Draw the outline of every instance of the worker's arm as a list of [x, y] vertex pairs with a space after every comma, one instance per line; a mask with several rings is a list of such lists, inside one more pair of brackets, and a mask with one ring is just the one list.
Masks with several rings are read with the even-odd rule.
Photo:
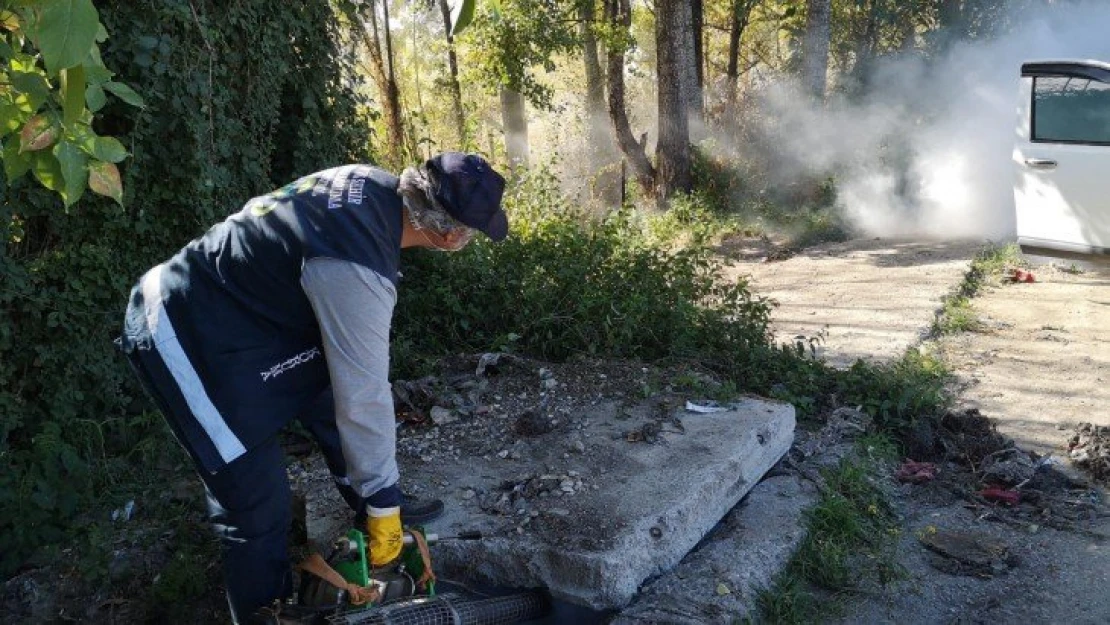
[[352, 262], [326, 258], [307, 260], [302, 271], [301, 284], [313, 307], [319, 324], [334, 396], [337, 425], [351, 486], [375, 508], [399, 506], [400, 491], [396, 487], [399, 477], [395, 453], [396, 430], [391, 389], [388, 379], [389, 365], [389, 337], [392, 313], [396, 299], [396, 290], [391, 282], [372, 270]]

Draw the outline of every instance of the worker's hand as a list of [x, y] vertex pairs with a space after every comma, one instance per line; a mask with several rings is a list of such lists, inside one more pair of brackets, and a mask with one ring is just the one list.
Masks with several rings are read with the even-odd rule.
[[403, 536], [399, 506], [387, 508], [380, 508], [368, 507], [367, 528], [371, 566], [377, 568], [388, 564], [398, 558], [401, 552], [403, 544]]

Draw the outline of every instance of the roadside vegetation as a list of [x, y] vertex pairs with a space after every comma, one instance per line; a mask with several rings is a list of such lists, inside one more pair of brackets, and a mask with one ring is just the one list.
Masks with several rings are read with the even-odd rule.
[[[480, 241], [449, 259], [429, 252], [407, 254], [394, 331], [394, 377], [416, 376], [445, 354], [505, 350], [552, 361], [582, 356], [688, 363], [713, 372], [730, 391], [755, 393], [791, 402], [811, 425], [840, 405], [861, 406], [892, 441], [900, 441], [947, 406], [942, 365], [915, 351], [893, 365], [859, 364], [837, 371], [814, 356], [819, 337], [781, 342], [767, 329], [774, 305], [741, 282], [724, 282], [714, 245], [731, 237], [777, 236], [792, 248], [845, 238], [850, 232], [835, 211], [835, 180], [811, 172], [776, 180], [773, 142], [739, 123], [766, 112], [739, 108], [735, 92], [703, 117], [715, 134], [751, 148], [756, 158], [725, 157], [722, 150], [690, 149], [688, 134], [646, 156], [647, 125], [636, 119], [639, 143], [625, 119], [622, 153], [609, 144], [608, 164], [631, 162], [629, 174], [595, 186], [543, 167], [562, 150], [578, 156], [578, 170], [605, 169], [579, 145], [591, 130], [554, 115], [587, 90], [602, 86], [600, 71], [559, 75], [557, 90], [537, 68], [554, 73], [601, 51], [616, 61], [642, 41], [634, 72], [615, 62], [610, 81], [629, 79], [629, 91], [655, 103], [659, 87], [691, 84], [656, 67], [653, 11], [637, 2], [598, 21], [583, 12], [579, 22], [525, 1], [485, 3], [466, 37], [450, 38], [438, 13], [413, 11], [392, 18], [375, 13], [388, 2], [144, 3], [30, 0], [6, 4], [0, 31], [6, 78], [0, 105], [15, 117], [5, 126], [0, 216], [0, 579], [46, 567], [75, 582], [58, 591], [139, 586], [151, 622], [204, 621], [203, 615], [175, 612], [182, 601], [209, 593], [219, 576], [217, 546], [203, 520], [200, 492], [189, 464], [113, 345], [131, 286], [143, 272], [251, 198], [304, 174], [346, 162], [378, 163], [395, 172], [441, 149], [478, 150], [500, 164], [522, 160], [509, 121], [525, 122], [525, 101], [574, 142], [553, 142], [514, 177], [505, 201], [514, 227], [509, 241], [497, 247]], [[707, 17], [728, 27], [706, 30], [708, 67], [725, 67], [724, 32], [735, 27], [737, 42], [726, 47], [732, 60], [759, 56], [769, 71], [791, 73], [798, 63], [792, 51], [767, 57], [763, 50], [800, 48], [802, 2], [707, 4]], [[119, 556], [124, 544], [149, 546], [153, 561], [140, 565]], [[842, 500], [832, 500], [813, 519], [837, 527]], [[847, 32], [862, 32], [866, 11], [838, 17]], [[895, 17], [911, 26], [933, 15], [924, 8]], [[401, 22], [411, 29], [412, 45], [388, 37]], [[570, 111], [599, 119], [608, 138], [606, 110]], [[856, 502], [863, 491], [829, 478], [844, 485], [843, 501]], [[32, 37], [24, 30], [52, 23], [49, 37]], [[833, 53], [854, 59], [856, 46], [833, 46]], [[504, 107], [502, 120], [475, 113]], [[690, 173], [673, 181], [654, 169]], [[726, 81], [737, 91], [736, 62]], [[670, 2], [666, 15], [687, 5]]]
[[1006, 245], [989, 245], [977, 254], [961, 282], [952, 293], [944, 298], [941, 309], [936, 314], [930, 333], [933, 338], [963, 332], [972, 332], [981, 330], [982, 325], [972, 306], [972, 301], [984, 288], [993, 283], [997, 283], [1007, 269], [1026, 266], [1016, 243]]
[[841, 614], [844, 601], [864, 585], [884, 585], [905, 577], [897, 563], [893, 549], [902, 531], [882, 484], [883, 467], [898, 458], [899, 445], [893, 440], [882, 434], [864, 437], [858, 441], [855, 455], [822, 472], [824, 481], [818, 501], [805, 515], [807, 534], [788, 566], [779, 576], [772, 587], [759, 594], [758, 601], [760, 621], [779, 624], [796, 624], [820, 622]]

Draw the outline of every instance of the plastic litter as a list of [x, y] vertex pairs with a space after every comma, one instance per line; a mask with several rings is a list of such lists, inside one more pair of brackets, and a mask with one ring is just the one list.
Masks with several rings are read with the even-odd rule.
[[1009, 277], [1010, 281], [1017, 283], [1031, 283], [1035, 282], [1035, 277], [1033, 273], [1029, 271], [1021, 269], [1013, 269]]
[[723, 405], [714, 401], [706, 401], [698, 403], [691, 401], [686, 401], [685, 408], [687, 411], [701, 414], [709, 414], [729, 411], [735, 409], [735, 405]]
[[129, 500], [123, 507], [113, 510], [111, 517], [113, 521], [121, 521], [125, 522], [130, 521], [133, 515], [135, 507], [135, 503], [134, 500]]
[[990, 486], [977, 493], [986, 500], [1011, 506], [1019, 504], [1022, 494], [1018, 491], [1005, 489], [995, 486]]
[[921, 484], [935, 479], [938, 472], [938, 468], [934, 463], [928, 462], [916, 462], [907, 458], [902, 465], [896, 472], [895, 476], [898, 481], [906, 483]]

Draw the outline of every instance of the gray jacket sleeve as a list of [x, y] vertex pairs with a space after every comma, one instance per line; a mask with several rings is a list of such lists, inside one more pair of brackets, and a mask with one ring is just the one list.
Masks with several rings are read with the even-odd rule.
[[337, 425], [350, 484], [359, 495], [367, 497], [399, 481], [399, 473], [396, 461], [396, 427], [389, 379], [389, 335], [396, 294], [394, 285], [375, 271], [351, 262], [327, 258], [317, 258], [305, 261], [300, 282], [314, 309], [320, 328], [334, 395]]

